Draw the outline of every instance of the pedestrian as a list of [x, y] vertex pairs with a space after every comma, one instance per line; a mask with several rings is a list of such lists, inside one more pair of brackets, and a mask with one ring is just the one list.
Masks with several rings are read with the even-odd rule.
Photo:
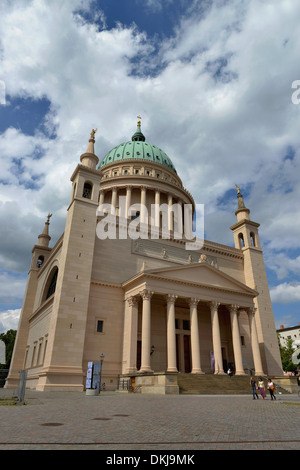
[[271, 400], [276, 400], [275, 391], [275, 386], [270, 377], [268, 380], [268, 389], [270, 394]]
[[233, 373], [231, 369], [229, 368], [227, 372], [227, 373], [231, 378], [233, 374]]
[[259, 398], [256, 391], [257, 389], [256, 381], [255, 381], [253, 377], [251, 377], [250, 380], [251, 389], [252, 389], [253, 398], [255, 401], [255, 398], [259, 399]]
[[259, 386], [260, 393], [263, 399], [265, 399], [266, 395], [265, 391], [264, 384], [262, 377], [259, 377], [258, 382], [258, 388]]

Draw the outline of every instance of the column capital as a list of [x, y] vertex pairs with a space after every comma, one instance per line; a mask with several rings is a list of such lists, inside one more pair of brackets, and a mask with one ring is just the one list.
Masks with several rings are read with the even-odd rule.
[[129, 306], [136, 306], [134, 305], [138, 304], [138, 298], [134, 296], [131, 296], [126, 299], [128, 303]]
[[241, 306], [234, 304], [232, 304], [228, 306], [230, 313], [238, 313], [238, 311], [240, 307]]
[[188, 302], [191, 308], [191, 306], [197, 306], [200, 301], [200, 299], [196, 298], [189, 298]]
[[154, 292], [151, 291], [147, 289], [145, 289], [140, 292], [140, 296], [144, 299], [142, 300], [150, 300], [154, 293]]
[[174, 304], [176, 300], [178, 297], [177, 295], [171, 294], [167, 294], [166, 297], [167, 302], [170, 303]]
[[255, 314], [257, 310], [257, 308], [253, 307], [249, 307], [247, 310], [248, 314], [250, 314], [255, 315]]
[[218, 309], [218, 308], [220, 304], [220, 302], [215, 301], [211, 301], [207, 303], [209, 304], [211, 310]]

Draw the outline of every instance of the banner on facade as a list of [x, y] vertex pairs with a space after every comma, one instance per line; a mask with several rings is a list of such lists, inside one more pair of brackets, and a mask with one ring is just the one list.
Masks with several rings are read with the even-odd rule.
[[93, 371], [92, 384], [92, 388], [95, 389], [100, 389], [100, 383], [101, 367], [101, 363], [99, 362], [94, 362], [93, 365]]
[[88, 365], [86, 379], [86, 389], [91, 389], [92, 387], [93, 369], [93, 362], [88, 362]]

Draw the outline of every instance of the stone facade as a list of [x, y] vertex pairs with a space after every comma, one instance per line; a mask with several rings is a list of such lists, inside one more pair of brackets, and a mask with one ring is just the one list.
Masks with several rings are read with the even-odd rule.
[[[199, 251], [186, 249], [186, 239], [176, 236], [184, 205], [188, 204], [195, 210], [195, 204], [176, 172], [160, 163], [137, 158], [134, 162], [125, 159], [107, 164], [97, 169], [98, 159], [94, 153], [94, 131], [91, 135], [88, 148], [71, 177], [72, 192], [67, 214], [65, 231], [52, 249], [48, 247], [50, 239], [48, 232], [50, 214], [34, 248], [11, 367], [5, 387], [16, 387], [19, 369], [28, 369], [27, 386], [40, 390], [84, 390], [88, 361], [99, 361], [100, 352], [105, 354], [102, 379], [108, 389], [116, 389], [119, 377], [136, 377], [136, 383], [146, 383], [160, 393], [174, 393], [178, 392], [177, 381], [172, 377], [179, 372], [189, 372], [193, 374], [224, 374], [231, 366], [239, 376], [251, 372], [260, 375], [282, 375], [282, 370], [268, 286], [258, 231], [259, 224], [252, 222], [238, 191], [237, 223], [231, 227], [235, 242], [235, 248], [205, 240]], [[96, 235], [97, 223], [104, 218], [96, 212], [98, 204], [104, 204], [116, 214], [115, 230], [120, 234], [125, 222], [133, 219], [128, 208], [139, 204], [140, 238], [101, 239]], [[168, 213], [165, 219], [158, 210], [150, 211], [153, 204], [165, 204]], [[150, 238], [147, 223], [157, 228], [156, 237]], [[125, 203], [125, 214], [120, 203], [120, 195]], [[164, 239], [164, 230], [171, 235]]]

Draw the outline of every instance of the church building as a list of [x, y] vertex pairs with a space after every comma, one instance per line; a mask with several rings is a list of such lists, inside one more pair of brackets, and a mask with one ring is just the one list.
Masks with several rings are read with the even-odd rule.
[[225, 374], [230, 367], [236, 375], [283, 375], [282, 367], [259, 233], [259, 223], [250, 220], [250, 211], [245, 205], [241, 192], [237, 186], [236, 223], [231, 227], [235, 248], [206, 240], [194, 246], [189, 236], [196, 208], [194, 198], [184, 186], [170, 158], [158, 147], [146, 141], [138, 120], [137, 129], [130, 141], [119, 144], [100, 160], [95, 154], [95, 129], [91, 133], [87, 149], [71, 176], [72, 187], [64, 232], [53, 247], [49, 248], [50, 214], [32, 250], [32, 257], [10, 371], [6, 384], [6, 388], [17, 387], [20, 370], [27, 369], [27, 387], [42, 391], [84, 391], [89, 363], [98, 361], [103, 354], [102, 380], [108, 389], [116, 391], [120, 379], [131, 380], [159, 393], [176, 393], [177, 374]]

